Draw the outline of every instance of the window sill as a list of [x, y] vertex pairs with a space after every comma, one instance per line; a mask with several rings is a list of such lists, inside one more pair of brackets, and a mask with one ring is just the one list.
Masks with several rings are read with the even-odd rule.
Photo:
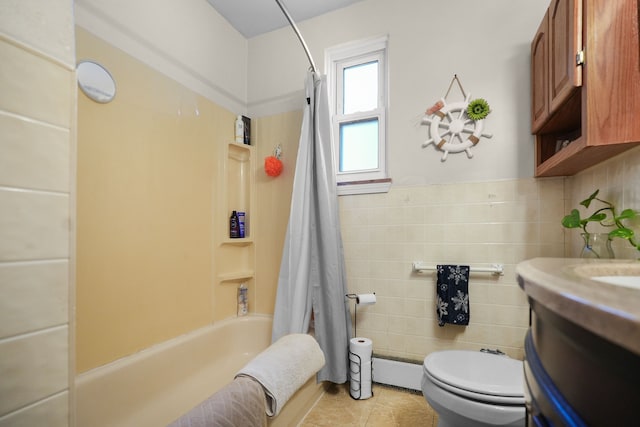
[[361, 181], [341, 182], [337, 184], [337, 192], [338, 196], [346, 195], [363, 194], [388, 193], [392, 182], [391, 178], [382, 179]]

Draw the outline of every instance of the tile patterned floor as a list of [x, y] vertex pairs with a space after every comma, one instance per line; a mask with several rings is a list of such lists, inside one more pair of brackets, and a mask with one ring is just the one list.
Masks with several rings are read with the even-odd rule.
[[334, 427], [349, 426], [372, 427], [435, 427], [437, 423], [437, 414], [428, 404], [421, 393], [413, 392], [377, 384], [373, 384], [373, 397], [365, 400], [353, 400], [349, 394], [348, 384], [338, 385], [331, 384], [326, 390], [324, 394], [299, 425], [299, 427]]

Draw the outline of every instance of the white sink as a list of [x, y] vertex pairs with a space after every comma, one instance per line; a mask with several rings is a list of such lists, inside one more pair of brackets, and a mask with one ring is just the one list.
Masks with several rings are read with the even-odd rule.
[[640, 289], [640, 276], [633, 276], [617, 275], [612, 276], [601, 276], [591, 277], [591, 279], [602, 282], [610, 284], [632, 288], [636, 289]]
[[640, 262], [622, 262], [602, 263], [581, 265], [576, 267], [575, 270], [579, 275], [604, 283], [640, 290]]

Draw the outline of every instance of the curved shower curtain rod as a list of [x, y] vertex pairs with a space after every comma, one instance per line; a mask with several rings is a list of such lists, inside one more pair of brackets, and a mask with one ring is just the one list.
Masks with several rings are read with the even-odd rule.
[[280, 0], [275, 0], [278, 5], [287, 19], [293, 29], [301, 43], [304, 49], [310, 63], [311, 68], [315, 74], [317, 73], [317, 69], [308, 47], [305, 41], [296, 25], [288, 11], [284, 5]]

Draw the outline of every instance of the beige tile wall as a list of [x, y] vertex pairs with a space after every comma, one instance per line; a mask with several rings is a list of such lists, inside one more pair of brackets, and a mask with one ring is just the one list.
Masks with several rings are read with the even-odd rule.
[[0, 379], [0, 426], [35, 425], [61, 426], [70, 424], [70, 370], [72, 347], [70, 320], [70, 265], [73, 251], [71, 241], [72, 198], [75, 94], [72, 3], [67, 1], [26, 0], [3, 2], [0, 10], [0, 143]]
[[[596, 189], [600, 189], [599, 198], [614, 203], [619, 211], [623, 209], [631, 209], [640, 210], [640, 146], [621, 154], [568, 179], [566, 183], [566, 212], [568, 213], [575, 208], [579, 209], [583, 217], [594, 212], [593, 208], [588, 210], [580, 206], [579, 202], [590, 196]], [[613, 243], [613, 247], [616, 258], [640, 258], [640, 253], [625, 241], [617, 238]], [[567, 232], [566, 256], [578, 256], [582, 246], [582, 241], [579, 230], [572, 230]], [[640, 218], [624, 223], [640, 235]], [[587, 229], [594, 232], [611, 230], [592, 223]], [[602, 205], [595, 202], [593, 206], [601, 207]]]
[[[374, 353], [420, 361], [430, 352], [443, 349], [462, 349], [499, 348], [514, 357], [522, 357], [524, 336], [528, 323], [528, 305], [515, 280], [515, 265], [525, 259], [538, 256], [563, 256], [564, 234], [559, 222], [564, 210], [564, 179], [536, 179], [410, 187], [394, 187], [388, 194], [344, 196], [340, 198], [341, 216], [349, 290], [356, 293], [377, 293], [376, 305], [360, 307], [357, 314], [357, 335], [371, 338], [374, 343]], [[422, 261], [427, 264], [467, 264], [472, 266], [487, 266], [493, 263], [504, 264], [504, 276], [496, 277], [489, 273], [472, 273], [470, 280], [471, 324], [466, 327], [450, 325], [438, 327], [435, 315], [435, 273], [412, 274], [412, 261]]]

